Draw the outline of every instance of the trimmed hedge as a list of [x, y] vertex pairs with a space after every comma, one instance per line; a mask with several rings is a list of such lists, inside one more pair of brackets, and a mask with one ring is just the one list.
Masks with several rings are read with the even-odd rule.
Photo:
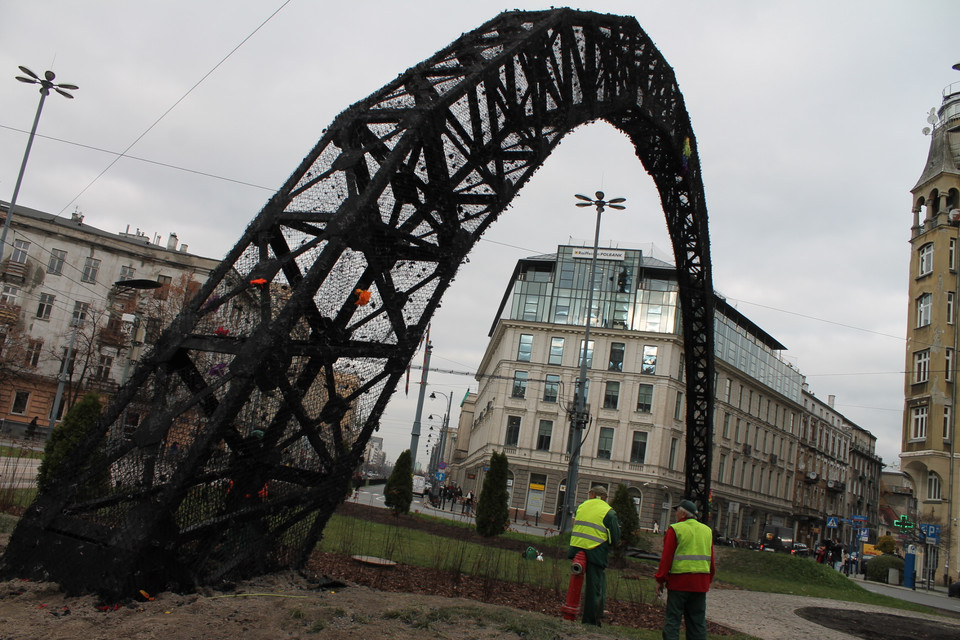
[[888, 579], [888, 570], [895, 567], [903, 576], [904, 563], [903, 559], [893, 555], [872, 556], [867, 562], [865, 577], [867, 580], [886, 583]]

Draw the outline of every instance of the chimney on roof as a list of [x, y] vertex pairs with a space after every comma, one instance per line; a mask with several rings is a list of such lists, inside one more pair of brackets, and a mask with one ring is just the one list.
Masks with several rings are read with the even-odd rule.
[[178, 237], [176, 233], [170, 233], [167, 243], [166, 248], [169, 250], [176, 250], [178, 242]]

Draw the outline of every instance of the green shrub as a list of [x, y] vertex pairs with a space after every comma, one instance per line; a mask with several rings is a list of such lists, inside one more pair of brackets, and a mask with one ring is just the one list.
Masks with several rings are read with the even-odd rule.
[[38, 469], [37, 478], [37, 486], [41, 491], [49, 488], [56, 475], [59, 468], [69, 457], [73, 450], [86, 439], [90, 432], [97, 424], [101, 411], [101, 404], [97, 395], [92, 393], [84, 395], [67, 413], [62, 421], [53, 430], [45, 445], [43, 459]]
[[491, 457], [489, 469], [484, 479], [477, 505], [476, 516], [477, 532], [484, 537], [492, 537], [501, 534], [509, 526], [509, 494], [507, 490], [508, 468], [508, 461], [506, 455], [502, 453], [494, 452]]
[[901, 576], [903, 575], [904, 560], [894, 555], [871, 556], [867, 563], [866, 572], [865, 576], [867, 580], [881, 582], [886, 582], [888, 578], [888, 570], [891, 568], [899, 569]]
[[404, 514], [408, 513], [413, 499], [413, 475], [411, 450], [407, 449], [400, 454], [384, 489], [384, 504], [393, 510], [394, 515]]
[[884, 554], [893, 554], [896, 550], [897, 544], [895, 539], [892, 535], [879, 536], [875, 549]]
[[620, 545], [614, 551], [614, 556], [621, 559], [624, 555], [627, 547], [636, 547], [638, 540], [639, 520], [633, 500], [629, 495], [627, 487], [619, 483], [610, 506], [616, 512], [620, 527], [621, 535]]

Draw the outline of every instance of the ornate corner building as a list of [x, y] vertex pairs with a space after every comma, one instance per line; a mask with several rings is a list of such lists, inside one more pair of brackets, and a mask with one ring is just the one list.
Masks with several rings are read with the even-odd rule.
[[958, 225], [960, 215], [960, 81], [943, 89], [941, 106], [929, 117], [931, 138], [927, 161], [918, 182], [911, 190], [913, 203], [912, 212], [909, 299], [904, 389], [905, 399], [902, 433], [901, 469], [909, 476], [917, 503], [917, 524], [936, 525], [940, 528], [939, 544], [925, 544], [928, 555], [917, 567], [936, 567], [935, 575], [955, 578], [960, 568], [957, 501], [960, 497], [957, 480], [957, 450], [954, 436], [957, 410], [957, 352], [958, 338], [957, 303], [960, 296], [960, 270], [958, 266]]

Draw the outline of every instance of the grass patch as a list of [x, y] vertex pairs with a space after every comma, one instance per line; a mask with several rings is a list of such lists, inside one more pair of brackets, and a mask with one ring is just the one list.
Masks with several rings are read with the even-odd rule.
[[43, 457], [43, 450], [38, 450], [16, 446], [4, 445], [0, 445], [0, 457], [7, 457], [17, 459], [21, 458], [42, 459]]
[[724, 548], [717, 559], [717, 579], [754, 591], [789, 594], [871, 604], [927, 613], [937, 613], [933, 608], [870, 592], [827, 565], [819, 564], [808, 558], [803, 558], [781, 553], [765, 553], [742, 549]]

